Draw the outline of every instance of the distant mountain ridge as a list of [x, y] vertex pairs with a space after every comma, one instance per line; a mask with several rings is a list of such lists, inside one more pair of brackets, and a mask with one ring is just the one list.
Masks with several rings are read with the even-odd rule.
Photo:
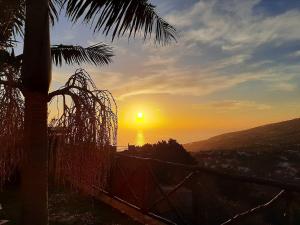
[[260, 148], [261, 149], [278, 149], [282, 147], [297, 146], [297, 149], [300, 145], [300, 118], [269, 124], [245, 130], [235, 132], [227, 133], [210, 138], [206, 140], [189, 143], [182, 146], [189, 151], [194, 152], [216, 150], [226, 150], [247, 149], [251, 150]]

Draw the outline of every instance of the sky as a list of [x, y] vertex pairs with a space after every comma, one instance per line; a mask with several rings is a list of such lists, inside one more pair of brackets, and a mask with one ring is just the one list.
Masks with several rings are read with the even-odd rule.
[[[201, 140], [221, 133], [249, 128], [268, 123], [291, 119], [299, 117], [300, 107], [300, 31], [299, 27], [300, 15], [300, 0], [201, 0], [150, 0], [156, 7], [157, 12], [177, 29], [178, 35], [177, 41], [167, 46], [158, 46], [150, 41], [144, 42], [139, 38], [129, 40], [125, 37], [111, 42], [110, 36], [106, 37], [100, 34], [94, 34], [90, 28], [81, 24], [73, 25], [62, 17], [59, 22], [51, 31], [51, 44], [75, 44], [86, 46], [101, 42], [112, 45], [115, 56], [110, 66], [98, 67], [89, 65], [53, 67], [53, 79], [51, 90], [60, 87], [77, 68], [84, 68], [93, 78], [98, 88], [110, 90], [117, 101], [119, 118], [118, 145], [151, 143], [164, 139], [173, 138], [183, 143]], [[144, 118], [137, 118], [137, 113], [142, 113]]]

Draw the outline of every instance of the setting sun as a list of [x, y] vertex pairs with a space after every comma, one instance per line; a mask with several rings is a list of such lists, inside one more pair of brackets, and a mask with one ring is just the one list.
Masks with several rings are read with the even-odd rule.
[[139, 119], [143, 119], [144, 115], [142, 112], [138, 112], [137, 115], [138, 120]]
[[32, 225], [109, 224], [217, 224], [300, 225], [300, 30], [300, 0], [71, 0], [0, 0], [0, 224]]

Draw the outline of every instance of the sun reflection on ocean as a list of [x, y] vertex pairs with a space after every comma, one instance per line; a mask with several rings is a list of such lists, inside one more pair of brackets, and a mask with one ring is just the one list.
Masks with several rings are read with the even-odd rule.
[[142, 130], [138, 130], [137, 132], [136, 139], [136, 144], [137, 146], [141, 146], [145, 144], [145, 140], [144, 135]]

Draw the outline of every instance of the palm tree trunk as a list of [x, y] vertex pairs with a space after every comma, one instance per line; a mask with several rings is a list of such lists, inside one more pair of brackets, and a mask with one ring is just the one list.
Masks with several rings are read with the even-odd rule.
[[21, 172], [22, 176], [22, 222], [23, 225], [48, 225], [48, 146], [47, 123], [47, 102], [48, 92], [51, 76], [50, 40], [49, 31], [48, 0], [26, 0], [26, 13], [23, 68], [21, 76], [24, 87], [25, 105], [25, 124], [24, 147], [24, 154]]
[[44, 225], [48, 224], [48, 169], [47, 124], [47, 96], [44, 95], [38, 92], [29, 92], [26, 94], [25, 105], [25, 152], [22, 170], [22, 205], [23, 203], [22, 212], [22, 224], [40, 225]]

